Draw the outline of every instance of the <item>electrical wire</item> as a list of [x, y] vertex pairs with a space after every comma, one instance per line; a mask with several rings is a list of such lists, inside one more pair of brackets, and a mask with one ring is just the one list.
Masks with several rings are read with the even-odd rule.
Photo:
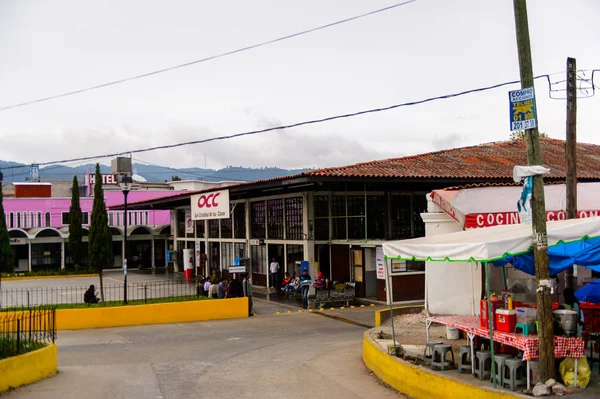
[[[70, 162], [86, 161], [104, 158], [112, 158], [127, 154], [136, 154], [166, 149], [176, 148], [186, 146], [230, 139], [234, 138], [261, 134], [274, 131], [327, 122], [340, 119], [351, 118], [363, 115], [382, 112], [400, 108], [418, 105], [445, 99], [455, 98], [469, 94], [482, 92], [506, 86], [520, 83], [520, 79], [497, 84], [434, 97], [377, 108], [370, 109], [305, 121], [263, 129], [215, 137], [172, 144], [157, 146], [134, 150], [124, 151], [100, 155], [74, 158], [70, 159], [38, 163], [36, 164], [42, 166]], [[544, 77], [550, 83], [550, 75], [540, 75], [533, 78], [536, 80]], [[11, 169], [17, 167], [9, 166], [1, 169]]]
[[29, 101], [6, 106], [0, 108], [0, 112], [16, 108], [52, 100], [112, 86], [127, 82], [144, 78], [164, 73], [220, 58], [244, 52], [272, 44], [332, 27], [387, 11], [418, 1], [419, 0], [410, 0], [394, 4], [389, 6], [320, 26], [270, 40], [262, 42], [204, 58], [165, 68], [97, 85]]

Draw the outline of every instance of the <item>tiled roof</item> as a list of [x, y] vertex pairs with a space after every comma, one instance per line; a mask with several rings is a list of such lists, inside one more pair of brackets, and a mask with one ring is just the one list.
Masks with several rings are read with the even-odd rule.
[[[348, 177], [416, 178], [426, 178], [503, 179], [512, 178], [513, 165], [527, 165], [526, 148], [524, 139], [517, 140], [487, 143], [475, 146], [451, 149], [405, 157], [374, 161], [347, 166], [322, 169], [308, 172], [303, 175], [311, 176]], [[565, 178], [566, 172], [565, 147], [565, 141], [547, 138], [541, 138], [542, 164], [552, 169], [545, 177], [550, 178]], [[578, 179], [600, 179], [600, 146], [592, 144], [577, 143], [577, 149]]]

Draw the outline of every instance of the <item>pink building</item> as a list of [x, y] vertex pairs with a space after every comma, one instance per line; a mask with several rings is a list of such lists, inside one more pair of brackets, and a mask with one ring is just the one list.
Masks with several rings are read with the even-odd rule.
[[[68, 214], [71, 202], [70, 198], [45, 197], [41, 198], [6, 197], [3, 202], [7, 226], [15, 258], [16, 271], [31, 271], [63, 268], [71, 263], [68, 248]], [[128, 212], [128, 257], [130, 267], [158, 267], [165, 266], [165, 253], [168, 246], [168, 239], [171, 234], [170, 227], [170, 210], [137, 210]], [[123, 212], [108, 211], [108, 219], [113, 238], [114, 267], [122, 267], [123, 237], [125, 233], [123, 227], [124, 217]], [[131, 190], [128, 196], [128, 202], [136, 202], [175, 195], [178, 191], [159, 191]], [[82, 197], [79, 202], [83, 213], [84, 239], [87, 243], [87, 234], [93, 206], [94, 197]], [[123, 193], [118, 190], [106, 190], [104, 194], [107, 207], [123, 203]]]

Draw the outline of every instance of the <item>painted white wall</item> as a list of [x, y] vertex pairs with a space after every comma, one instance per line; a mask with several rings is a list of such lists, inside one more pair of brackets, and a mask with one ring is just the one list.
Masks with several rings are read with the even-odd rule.
[[[476, 315], [479, 311], [479, 300], [481, 293], [481, 267], [475, 264], [465, 263], [435, 262], [427, 262], [425, 270], [425, 306], [431, 313], [441, 315]], [[461, 226], [434, 204], [429, 201], [428, 206], [428, 213], [420, 214], [425, 223], [426, 236], [431, 236], [461, 231]]]

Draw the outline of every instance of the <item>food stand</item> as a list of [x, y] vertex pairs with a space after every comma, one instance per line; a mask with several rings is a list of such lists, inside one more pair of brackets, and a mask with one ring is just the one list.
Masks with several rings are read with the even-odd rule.
[[[534, 275], [533, 269], [528, 269], [533, 263], [532, 249], [533, 245], [531, 226], [526, 224], [504, 225], [408, 240], [387, 242], [383, 244], [384, 255], [387, 260], [412, 260], [436, 262], [461, 262], [473, 265], [477, 263], [483, 263], [487, 270], [486, 276], [487, 306], [489, 320], [493, 320], [495, 316], [492, 312], [491, 295], [489, 287], [489, 268], [510, 262], [513, 266]], [[577, 264], [600, 271], [600, 232], [600, 218], [576, 219], [548, 222], [547, 231], [551, 275]], [[489, 323], [489, 329], [485, 330], [478, 326], [477, 317], [473, 317], [470, 321], [462, 323], [437, 317], [437, 322], [442, 321], [451, 322], [453, 327], [464, 329], [471, 339], [476, 335], [489, 337], [491, 342], [492, 374], [495, 366], [493, 348], [495, 339], [523, 350], [525, 361], [536, 356], [537, 338], [528, 338], [512, 333], [503, 333], [493, 330], [493, 323]], [[555, 343], [555, 355], [560, 356], [567, 355], [576, 359], [584, 356], [583, 341], [577, 338], [567, 338]], [[436, 322], [436, 318], [432, 318], [428, 323]], [[529, 371], [527, 375], [529, 381]]]

